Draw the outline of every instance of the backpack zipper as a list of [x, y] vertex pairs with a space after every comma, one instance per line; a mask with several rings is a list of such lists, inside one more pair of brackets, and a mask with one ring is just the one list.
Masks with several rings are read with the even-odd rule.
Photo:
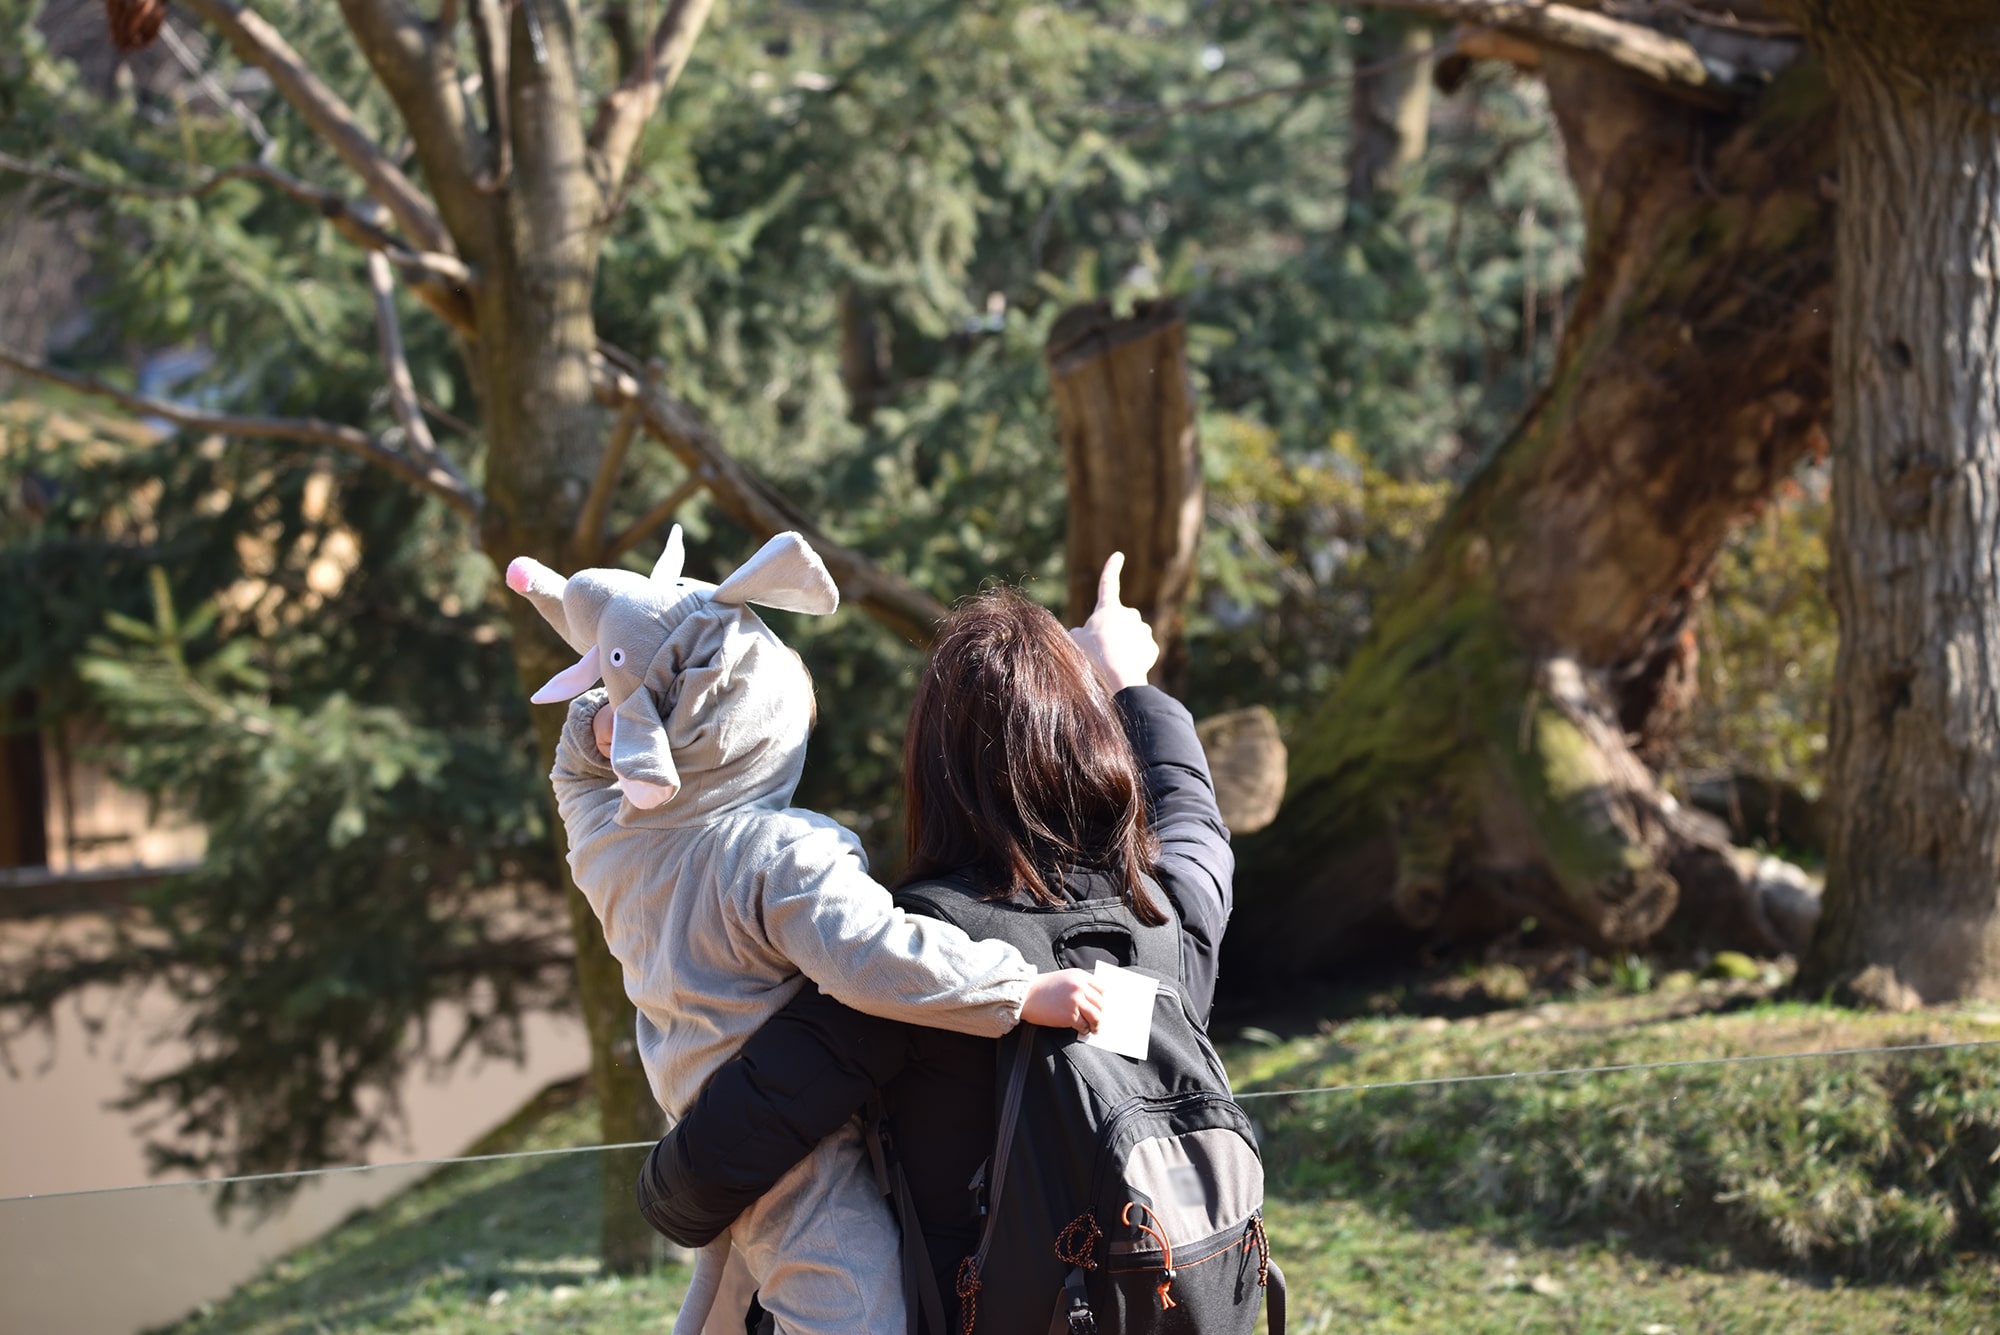
[[[1099, 1149], [1086, 1202], [1093, 1210], [1099, 1198], [1109, 1164], [1103, 1147], [1124, 1120], [1141, 1112], [1154, 1111], [1167, 1111], [1202, 1103], [1226, 1103], [1233, 1108], [1238, 1107], [1232, 1097], [1212, 1091], [1196, 1090], [1173, 1095], [1155, 1097], [1137, 1096], [1118, 1106], [1106, 1119], [1099, 1133]], [[1249, 1141], [1254, 1151], [1256, 1143]], [[1231, 1128], [1241, 1133], [1241, 1128]]]

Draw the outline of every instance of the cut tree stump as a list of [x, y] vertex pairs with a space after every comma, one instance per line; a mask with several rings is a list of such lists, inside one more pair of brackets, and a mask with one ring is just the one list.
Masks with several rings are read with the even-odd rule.
[[1099, 573], [1111, 552], [1125, 552], [1121, 600], [1147, 618], [1162, 649], [1151, 680], [1177, 694], [1187, 666], [1181, 614], [1192, 583], [1204, 498], [1192, 386], [1187, 359], [1184, 318], [1174, 302], [1139, 302], [1130, 316], [1120, 318], [1103, 302], [1075, 306], [1056, 319], [1045, 352], [1065, 464], [1068, 499], [1066, 625], [1080, 625], [1095, 605]]
[[1253, 706], [1208, 717], [1195, 723], [1197, 735], [1207, 756], [1223, 821], [1233, 835], [1244, 835], [1263, 828], [1275, 817], [1284, 795], [1288, 756], [1275, 716], [1267, 707]]

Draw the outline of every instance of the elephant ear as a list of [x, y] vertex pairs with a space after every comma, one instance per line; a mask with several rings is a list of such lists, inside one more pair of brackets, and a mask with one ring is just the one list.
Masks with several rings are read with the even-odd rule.
[[591, 689], [601, 679], [600, 650], [594, 645], [588, 648], [578, 662], [555, 675], [531, 696], [531, 702], [539, 704], [558, 703], [572, 699]]
[[685, 558], [685, 548], [683, 530], [677, 522], [672, 526], [668, 540], [651, 573], [651, 579], [657, 583], [671, 584], [682, 575]]
[[770, 539], [758, 552], [721, 583], [712, 596], [713, 602], [738, 605], [749, 603], [813, 615], [827, 615], [838, 609], [839, 590], [819, 557], [797, 532], [784, 532]]
[[667, 731], [653, 692], [642, 685], [617, 707], [614, 717], [613, 736], [609, 761], [623, 795], [636, 809], [651, 810], [665, 805], [677, 795], [682, 784], [668, 744]]

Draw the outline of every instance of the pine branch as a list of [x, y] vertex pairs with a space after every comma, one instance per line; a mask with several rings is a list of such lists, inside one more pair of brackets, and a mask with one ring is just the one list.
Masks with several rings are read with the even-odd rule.
[[403, 454], [357, 428], [313, 418], [286, 418], [201, 412], [168, 401], [126, 391], [98, 379], [63, 371], [0, 346], [0, 367], [114, 403], [136, 415], [159, 418], [189, 429], [236, 437], [286, 440], [331, 446], [374, 465], [438, 497], [460, 515], [476, 519], [484, 498], [454, 473]]
[[709, 14], [713, 0], [671, 0], [649, 40], [643, 58], [629, 76], [601, 102], [589, 135], [589, 145], [607, 219], [614, 212], [632, 156], [645, 126], [681, 74]]
[[751, 469], [726, 453], [713, 431], [693, 408], [655, 383], [645, 380], [630, 355], [601, 342], [590, 368], [599, 402], [619, 408], [636, 401], [642, 406], [644, 428], [678, 458], [693, 479], [699, 479], [725, 514], [760, 540], [788, 530], [799, 532], [820, 556], [847, 600], [860, 603], [871, 615], [914, 644], [928, 645], [947, 609], [934, 598], [850, 548], [831, 539], [809, 517]]
[[433, 204], [369, 135], [344, 101], [326, 85], [271, 25], [246, 7], [227, 0], [184, 0], [185, 6], [220, 30], [242, 60], [266, 72], [279, 92], [363, 182], [369, 194], [385, 206], [418, 251], [448, 253], [455, 248]]
[[477, 286], [477, 276], [457, 255], [416, 250], [375, 221], [373, 207], [366, 207], [262, 163], [242, 163], [211, 171], [193, 183], [172, 186], [106, 180], [59, 166], [37, 165], [0, 151], [0, 170], [92, 193], [155, 200], [202, 198], [233, 179], [264, 182], [313, 209], [345, 238], [369, 251], [381, 253], [403, 273], [413, 292], [453, 328], [467, 334], [472, 331], [471, 293]]

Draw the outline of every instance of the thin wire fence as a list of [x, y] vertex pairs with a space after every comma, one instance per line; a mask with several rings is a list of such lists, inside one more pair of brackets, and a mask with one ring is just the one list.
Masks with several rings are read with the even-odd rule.
[[[2000, 1048], [2000, 1039], [1955, 1041], [1677, 1059], [1524, 1071], [1467, 1074], [1293, 1088], [1244, 1090], [1235, 1094], [1239, 1102], [1501, 1082], [1582, 1077], [1809, 1060], [1896, 1056]], [[0, 1197], [0, 1206], [17, 1202], [176, 1189], [205, 1188], [268, 1181], [466, 1165], [651, 1148], [652, 1140], [528, 1150], [430, 1160], [417, 1160], [169, 1182], [136, 1184], [87, 1190]]]
[[1748, 1054], [1513, 1072], [1478, 1073], [1377, 1082], [1364, 1082], [1290, 1089], [1238, 1091], [1237, 1101], [1351, 1092], [1362, 1092], [1481, 1083], [1581, 1076], [1595, 1076], [1637, 1072], [1795, 1061], [1816, 1058], [1844, 1058], [2000, 1047], [2000, 1039], [1959, 1041], [1760, 1054]]

